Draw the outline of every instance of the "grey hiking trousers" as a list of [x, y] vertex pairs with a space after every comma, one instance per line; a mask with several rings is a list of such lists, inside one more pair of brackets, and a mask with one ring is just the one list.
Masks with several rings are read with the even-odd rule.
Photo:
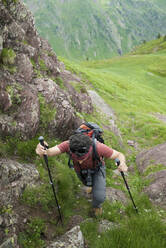
[[[93, 208], [100, 208], [102, 204], [105, 200], [106, 196], [106, 175], [105, 166], [101, 166], [99, 170], [96, 170], [94, 174], [92, 174], [92, 204]], [[84, 185], [86, 185], [86, 182], [82, 177], [80, 173], [77, 173], [77, 175]]]

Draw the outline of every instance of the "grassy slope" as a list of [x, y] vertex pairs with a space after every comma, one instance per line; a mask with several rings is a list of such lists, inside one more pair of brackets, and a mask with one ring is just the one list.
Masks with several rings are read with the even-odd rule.
[[[118, 1], [112, 0], [107, 1], [103, 0], [98, 1], [86, 0], [69, 0], [67, 1], [51, 0], [46, 1], [42, 0], [24, 0], [28, 5], [35, 17], [36, 26], [42, 36], [49, 40], [57, 55], [69, 58], [90, 59], [100, 59], [113, 57], [122, 52], [123, 54], [131, 50], [132, 47], [144, 40], [150, 40], [156, 37], [160, 31], [163, 35], [166, 29], [165, 14], [163, 10], [162, 5], [154, 4], [152, 0], [144, 1], [138, 1], [122, 0]], [[163, 3], [166, 9], [166, 4]]]
[[[165, 81], [166, 51], [161, 49], [160, 52], [144, 54], [151, 46], [151, 51], [155, 51], [159, 44], [159, 40], [152, 43], [147, 43], [146, 48], [140, 48], [133, 54], [108, 60], [77, 63], [65, 60], [64, 61], [68, 69], [82, 75], [86, 84], [87, 88], [91, 88], [92, 85], [105, 100], [115, 111], [118, 117], [118, 125], [121, 130], [124, 141], [125, 148], [123, 150], [127, 158], [128, 165], [133, 165], [135, 169], [135, 174], [130, 174], [127, 178], [133, 196], [140, 214], [136, 215], [134, 211], [130, 200], [128, 206], [118, 203], [110, 204], [106, 201], [103, 206], [104, 210], [103, 218], [121, 225], [115, 230], [111, 230], [100, 235], [97, 230], [99, 222], [98, 220], [84, 222], [81, 226], [83, 232], [89, 248], [99, 248], [103, 247], [120, 248], [138, 248], [142, 247], [149, 248], [157, 248], [159, 243], [161, 248], [166, 248], [165, 231], [165, 226], [162, 222], [162, 219], [166, 218], [166, 212], [159, 208], [154, 208], [146, 197], [140, 193], [145, 185], [149, 183], [138, 174], [135, 162], [136, 151], [131, 148], [128, 154], [129, 148], [126, 141], [130, 139], [136, 140], [141, 148], [147, 148], [166, 141], [166, 125], [152, 115], [157, 112], [166, 115], [165, 103], [166, 99], [165, 93], [166, 89]], [[41, 234], [46, 226], [54, 237], [64, 232], [68, 226], [68, 222], [72, 215], [79, 214], [85, 219], [89, 218], [88, 213], [91, 206], [89, 202], [78, 195], [79, 187], [79, 183], [72, 171], [67, 168], [67, 159], [64, 155], [57, 158], [48, 159], [50, 164], [53, 177], [58, 188], [58, 199], [61, 205], [61, 210], [63, 214], [65, 223], [64, 228], [56, 227], [56, 220], [49, 215], [44, 217], [43, 210], [46, 216], [49, 212], [54, 217], [55, 207], [55, 203], [48, 180], [47, 172], [42, 164], [42, 159], [37, 159], [36, 164], [41, 176], [43, 183], [38, 189], [26, 190], [22, 198], [23, 203], [31, 207], [30, 213], [34, 209], [40, 209], [39, 219], [32, 218], [31, 222], [25, 226], [26, 230], [20, 234], [19, 240], [23, 248], [29, 248], [29, 243], [31, 243], [31, 248], [36, 247], [43, 247], [43, 242]], [[25, 142], [17, 144], [15, 141], [13, 145], [17, 152], [24, 160], [29, 162], [29, 157], [35, 158], [34, 152], [37, 139], [34, 141]], [[114, 180], [112, 170], [115, 166], [114, 163], [107, 163], [107, 186], [112, 186], [120, 189], [127, 193], [121, 177], [117, 176]], [[80, 113], [87, 121], [94, 121], [101, 125], [105, 123], [101, 113], [99, 114], [95, 113], [90, 116]], [[118, 143], [115, 137], [109, 132], [105, 130], [105, 134], [106, 144], [110, 145], [119, 150]], [[50, 146], [55, 145], [55, 141], [47, 140]], [[92, 83], [87, 85], [87, 79]], [[162, 77], [160, 71], [162, 67]]]
[[153, 115], [156, 113], [166, 114], [165, 104], [166, 98], [165, 94], [166, 90], [165, 79], [166, 73], [165, 68], [166, 64], [165, 59], [165, 50], [160, 50], [159, 52], [143, 55], [145, 56], [139, 54], [152, 51], [157, 47], [159, 47], [159, 43], [164, 47], [166, 43], [160, 40], [147, 43], [145, 46], [141, 47], [133, 54], [115, 58], [108, 60], [87, 62], [83, 62], [79, 65], [82, 67], [75, 66], [77, 70], [81, 70], [93, 84], [96, 89], [99, 93], [115, 110], [118, 116], [118, 121], [122, 131], [125, 140], [130, 139], [136, 140], [142, 147], [154, 145], [165, 141], [166, 135], [165, 124], [156, 119]]
[[36, 6], [39, 3], [35, 3], [35, 7], [33, 6], [34, 2], [31, 0], [25, 0], [24, 2], [28, 4], [29, 7], [35, 15], [36, 25], [41, 35], [49, 40], [50, 43], [58, 55], [63, 55], [69, 58], [79, 58], [82, 56], [85, 60], [87, 56], [93, 58], [95, 57], [94, 53], [96, 53], [97, 58], [102, 57], [109, 57], [112, 53], [113, 55], [117, 54], [116, 47], [114, 43], [111, 38], [110, 32], [110, 28], [104, 15], [103, 11], [97, 3], [94, 4], [91, 0], [82, 1], [74, 0], [64, 2], [60, 1], [49, 0], [47, 3], [42, 1], [40, 9]]
[[[162, 40], [157, 40], [146, 44], [146, 46], [138, 48], [135, 54], [130, 54], [123, 57], [119, 57], [109, 60], [87, 62], [82, 62], [80, 65], [65, 61], [67, 67], [78, 73], [82, 73], [86, 79], [90, 81], [98, 92], [105, 100], [114, 109], [118, 116], [118, 125], [122, 131], [125, 147], [124, 151], [128, 161], [129, 166], [131, 162], [135, 166], [135, 160], [134, 158], [136, 154], [134, 150], [128, 154], [127, 140], [131, 139], [136, 141], [142, 149], [150, 147], [166, 141], [166, 125], [154, 117], [154, 113], [160, 113], [166, 115], [165, 103], [166, 99], [165, 93], [166, 89], [165, 79], [166, 75], [166, 53], [164, 49], [154, 53], [149, 53], [156, 51], [159, 44], [166, 45]], [[97, 231], [98, 222], [82, 224], [82, 230], [91, 248], [96, 247], [126, 248], [131, 247], [137, 248], [144, 247], [148, 248], [152, 247], [155, 248], [160, 246], [164, 248], [166, 245], [165, 234], [165, 226], [161, 220], [166, 217], [166, 212], [158, 208], [154, 208], [149, 202], [146, 197], [140, 194], [144, 186], [150, 183], [144, 179], [137, 173], [134, 175], [130, 175], [127, 179], [132, 193], [139, 209], [139, 215], [135, 215], [130, 203], [124, 210], [121, 204], [113, 204], [109, 205], [106, 201], [104, 205], [104, 218], [120, 224], [119, 230], [111, 230], [101, 235]], [[111, 177], [110, 171], [107, 167], [107, 184], [117, 188], [116, 183]], [[120, 178], [115, 179], [122, 184], [120, 188], [126, 192], [124, 185]], [[119, 149], [113, 141], [113, 146]], [[122, 209], [122, 215], [118, 209]], [[162, 67], [162, 76], [161, 72]]]

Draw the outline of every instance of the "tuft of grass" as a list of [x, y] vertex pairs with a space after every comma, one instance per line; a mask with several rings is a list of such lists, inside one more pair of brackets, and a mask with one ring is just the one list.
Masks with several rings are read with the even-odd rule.
[[126, 208], [122, 208], [119, 204], [120, 209], [118, 209], [118, 203], [111, 205], [106, 201], [104, 208], [104, 213], [107, 208], [107, 215], [103, 215], [106, 219], [110, 220], [115, 227], [102, 233], [98, 233], [97, 223], [89, 222], [81, 224], [82, 229], [84, 237], [88, 240], [91, 248], [99, 248], [103, 247], [118, 248], [116, 247], [123, 248], [135, 247], [137, 248], [142, 247], [149, 248], [151, 247], [156, 248], [160, 243], [160, 247], [164, 248], [166, 244], [165, 235], [166, 225], [161, 222], [159, 215], [156, 211], [152, 206], [149, 200], [144, 196], [142, 196], [139, 203], [141, 204], [142, 208], [138, 208], [139, 210], [138, 214], [130, 207]]
[[96, 244], [96, 246], [91, 246], [94, 247], [101, 248], [112, 247], [110, 248], [119, 247], [127, 248], [130, 247], [134, 247], [139, 248], [140, 246], [143, 247], [150, 248], [150, 247], [154, 248], [158, 247], [158, 244], [160, 244], [160, 247], [164, 248], [166, 244], [165, 235], [165, 228], [164, 226], [155, 215], [147, 215], [136, 217], [134, 217], [126, 222], [124, 226], [121, 227], [117, 230], [113, 230], [109, 231], [102, 235], [101, 234], [101, 238]]
[[44, 235], [45, 228], [45, 224], [43, 219], [39, 218], [34, 218], [30, 220], [30, 221], [27, 225], [26, 229], [24, 232], [20, 232], [19, 235], [18, 240], [21, 247], [26, 248], [30, 248], [28, 247], [34, 248], [38, 247], [39, 248], [44, 248], [45, 246], [45, 242], [42, 237], [43, 233]]
[[55, 119], [56, 113], [56, 108], [51, 106], [50, 104], [47, 104], [44, 98], [40, 93], [38, 96], [40, 104], [40, 125], [41, 129], [42, 129], [46, 130], [48, 127], [49, 123]]
[[166, 168], [163, 164], [152, 164], [148, 165], [148, 166], [145, 171], [144, 170], [143, 176], [146, 176], [153, 173], [163, 170], [165, 170]]
[[[79, 189], [78, 185], [79, 183], [78, 178], [72, 170], [68, 168], [66, 158], [60, 157], [62, 158], [49, 158], [49, 169], [50, 169], [59, 204], [61, 207], [65, 221], [67, 221], [69, 217], [73, 214], [73, 208], [76, 201], [76, 194]], [[56, 205], [54, 196], [51, 185], [50, 186], [50, 181], [47, 168], [42, 158], [36, 161], [38, 170], [39, 170], [41, 181], [41, 185], [34, 187], [28, 187], [24, 192], [21, 201], [31, 207], [36, 207], [40, 206], [41, 209], [46, 212], [55, 209]]]
[[13, 49], [9, 48], [11, 49], [3, 48], [1, 53], [0, 56], [3, 64], [7, 66], [9, 65], [13, 65], [15, 61], [16, 55], [16, 54]]
[[0, 140], [0, 155], [3, 157], [10, 157], [17, 156], [18, 160], [20, 160], [26, 162], [33, 162], [36, 157], [35, 149], [38, 142], [38, 138], [36, 137], [33, 138], [26, 141], [22, 141], [17, 135], [14, 137], [5, 137], [5, 140]]

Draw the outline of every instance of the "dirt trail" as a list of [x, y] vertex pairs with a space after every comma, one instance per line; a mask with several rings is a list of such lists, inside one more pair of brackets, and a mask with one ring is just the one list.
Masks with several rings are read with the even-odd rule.
[[116, 119], [117, 119], [115, 114], [112, 108], [107, 104], [105, 102], [98, 94], [98, 93], [92, 90], [88, 90], [88, 94], [90, 95], [92, 102], [96, 107], [96, 108], [104, 114], [105, 114], [109, 121], [110, 127], [113, 133], [118, 136], [119, 140], [120, 147], [121, 146], [123, 146], [123, 142], [122, 137], [120, 131], [117, 126], [116, 123]]

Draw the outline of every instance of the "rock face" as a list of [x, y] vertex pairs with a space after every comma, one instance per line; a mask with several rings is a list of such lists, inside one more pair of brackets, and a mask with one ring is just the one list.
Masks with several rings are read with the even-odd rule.
[[162, 165], [166, 166], [166, 143], [155, 146], [149, 150], [143, 151], [137, 155], [136, 160], [137, 166], [138, 164], [138, 168], [141, 174], [142, 173], [143, 173], [150, 164], [164, 164]]
[[165, 207], [166, 203], [166, 170], [162, 170], [148, 176], [148, 179], [152, 180], [149, 186], [145, 188], [144, 192], [148, 195], [152, 202], [159, 205], [163, 207]]
[[[0, 247], [16, 247], [17, 242], [16, 227], [18, 225], [18, 221], [19, 215], [14, 211], [15, 204], [18, 204], [18, 200], [24, 190], [28, 186], [35, 186], [38, 182], [39, 178], [39, 174], [34, 165], [30, 164], [21, 164], [16, 161], [12, 160], [4, 159], [0, 159], [0, 200], [1, 198], [0, 205], [0, 244], [3, 244]], [[4, 242], [6, 238], [4, 230], [8, 229], [10, 236], [10, 238]]]
[[[165, 206], [166, 204], [166, 167], [165, 170], [166, 164], [166, 143], [164, 143], [156, 146], [148, 150], [142, 152], [138, 154], [136, 158], [136, 162], [138, 166], [138, 168], [141, 174], [145, 172], [149, 167], [149, 166], [152, 168], [152, 172], [145, 178], [150, 180], [150, 182], [149, 186], [145, 187], [144, 191], [155, 204], [160, 204], [158, 205]], [[154, 169], [155, 172], [153, 172]]]
[[[81, 121], [77, 116], [77, 112], [91, 113], [93, 110], [91, 100], [86, 90], [77, 91], [75, 85], [78, 85], [83, 88], [80, 78], [65, 70], [63, 63], [58, 61], [56, 54], [53, 51], [47, 41], [43, 40], [38, 34], [35, 28], [34, 20], [31, 14], [20, 1], [0, 1], [0, 14], [1, 18], [0, 23], [0, 103], [0, 135], [4, 137], [10, 135], [16, 135], [24, 139], [33, 138], [41, 127], [47, 129], [52, 137], [67, 139], [74, 129], [79, 125]], [[44, 120], [43, 113], [41, 109], [41, 97], [52, 113], [50, 121]], [[44, 122], [48, 122], [46, 126]], [[41, 123], [42, 118], [43, 122]]]
[[[27, 140], [34, 137], [40, 130], [44, 131], [53, 138], [67, 139], [80, 124], [82, 120], [78, 117], [81, 112], [90, 114], [93, 110], [91, 100], [79, 77], [66, 70], [64, 64], [58, 60], [56, 55], [48, 43], [39, 36], [35, 28], [34, 19], [23, 3], [18, 0], [0, 0], [0, 142], [5, 141], [8, 136], [16, 137], [22, 140]], [[22, 194], [27, 185], [35, 186], [38, 182], [39, 174], [33, 164], [21, 164], [14, 160], [4, 159], [0, 158], [0, 247], [18, 247], [17, 237], [19, 231], [17, 230], [20, 222], [18, 210], [20, 206], [18, 199]], [[77, 226], [73, 231], [73, 238], [70, 237], [71, 233], [67, 234], [69, 243], [72, 240], [76, 247], [83, 247], [83, 242], [80, 229]], [[5, 234], [5, 229], [10, 233]]]
[[0, 207], [2, 207], [5, 205], [13, 205], [18, 199], [27, 185], [31, 185], [31, 186], [35, 183], [36, 183], [39, 178], [39, 174], [34, 165], [30, 164], [21, 164], [15, 161], [11, 160], [0, 159], [0, 190], [0, 199], [1, 197]]
[[120, 202], [123, 204], [127, 203], [127, 199], [124, 193], [125, 192], [123, 192], [120, 190], [114, 188], [108, 187], [106, 189], [106, 196], [107, 198], [111, 203], [119, 201]]

